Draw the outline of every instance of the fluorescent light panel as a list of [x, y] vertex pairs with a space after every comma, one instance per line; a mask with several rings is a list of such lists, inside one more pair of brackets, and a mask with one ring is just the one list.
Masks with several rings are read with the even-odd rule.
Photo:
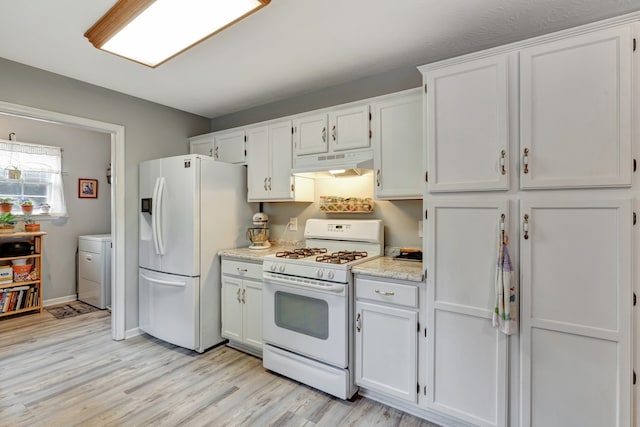
[[271, 0], [121, 0], [84, 34], [95, 47], [152, 67], [157, 66], [203, 40], [267, 5]]

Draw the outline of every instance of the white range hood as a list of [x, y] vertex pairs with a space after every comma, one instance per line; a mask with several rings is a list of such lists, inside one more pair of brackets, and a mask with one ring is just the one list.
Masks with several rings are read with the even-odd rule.
[[363, 175], [372, 171], [373, 167], [373, 150], [369, 149], [365, 150], [325, 153], [294, 158], [294, 167], [291, 169], [293, 174], [307, 177], [352, 176]]

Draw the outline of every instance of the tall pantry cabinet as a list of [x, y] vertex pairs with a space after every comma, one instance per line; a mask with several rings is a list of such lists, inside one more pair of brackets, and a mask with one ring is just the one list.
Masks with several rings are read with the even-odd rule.
[[[634, 171], [631, 116], [634, 107], [632, 89], [640, 83], [634, 38], [640, 34], [637, 23], [607, 21], [421, 67], [425, 86], [424, 102], [428, 182], [425, 197], [425, 267], [427, 272], [426, 331], [419, 350], [422, 387], [419, 405], [474, 425], [489, 426], [546, 426], [555, 425], [606, 426], [632, 426], [634, 413], [633, 322], [634, 282], [637, 270], [631, 250], [637, 245], [634, 206], [639, 186]], [[519, 333], [508, 337], [492, 328], [491, 317], [495, 302], [496, 265], [501, 227], [507, 231], [519, 306]]]

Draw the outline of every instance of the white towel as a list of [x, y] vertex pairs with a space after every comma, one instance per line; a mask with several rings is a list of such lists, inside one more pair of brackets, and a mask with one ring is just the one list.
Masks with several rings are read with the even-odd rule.
[[513, 269], [508, 249], [508, 238], [505, 231], [502, 231], [498, 249], [498, 257], [495, 288], [496, 294], [496, 304], [493, 315], [493, 326], [503, 333], [509, 335], [515, 334], [518, 330], [517, 316], [517, 304], [516, 285], [513, 279]]

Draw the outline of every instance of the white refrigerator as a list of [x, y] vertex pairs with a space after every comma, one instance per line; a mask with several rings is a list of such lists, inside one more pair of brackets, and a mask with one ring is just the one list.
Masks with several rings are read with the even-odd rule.
[[223, 341], [221, 334], [220, 303], [220, 262], [217, 252], [222, 249], [246, 245], [246, 226], [251, 223], [252, 210], [246, 199], [246, 169], [242, 166], [216, 161], [209, 157], [191, 154], [142, 162], [139, 171], [139, 213], [140, 229], [139, 252], [139, 326], [141, 330], [164, 341], [201, 352]]

